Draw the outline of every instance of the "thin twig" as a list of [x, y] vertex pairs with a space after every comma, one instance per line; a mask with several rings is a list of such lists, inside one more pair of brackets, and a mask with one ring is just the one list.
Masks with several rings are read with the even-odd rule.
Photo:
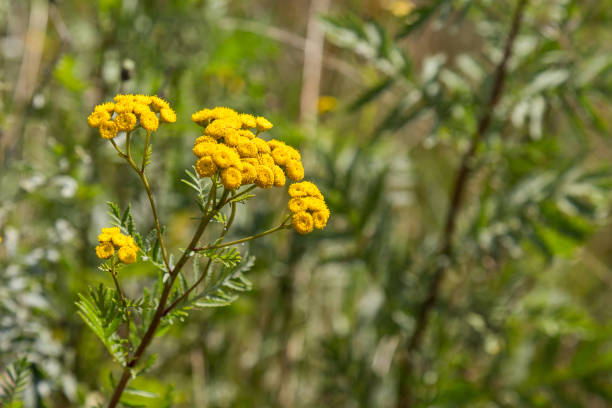
[[501, 96], [507, 72], [507, 65], [511, 55], [514, 42], [518, 33], [527, 0], [519, 0], [513, 16], [511, 27], [505, 44], [503, 56], [496, 68], [490, 95], [468, 149], [463, 156], [460, 166], [453, 184], [449, 208], [447, 212], [438, 255], [442, 262], [438, 262], [428, 289], [427, 295], [419, 307], [414, 330], [408, 342], [406, 352], [402, 355], [404, 378], [400, 378], [397, 406], [402, 408], [411, 406], [412, 401], [409, 391], [409, 383], [412, 372], [411, 354], [419, 348], [429, 320], [429, 316], [437, 301], [442, 280], [445, 275], [454, 251], [452, 243], [463, 196], [471, 170], [471, 165], [477, 150], [490, 127], [494, 111]]

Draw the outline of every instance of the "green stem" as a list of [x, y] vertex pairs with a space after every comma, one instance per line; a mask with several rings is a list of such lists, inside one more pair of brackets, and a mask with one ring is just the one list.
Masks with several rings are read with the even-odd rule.
[[276, 227], [254, 235], [233, 241], [222, 244], [196, 248], [193, 250], [198, 252], [212, 249], [216, 249], [238, 244], [259, 238], [277, 231], [288, 227], [287, 221], [292, 217], [289, 214], [281, 224]]
[[146, 132], [146, 133], [144, 149], [143, 154], [142, 164], [140, 170], [143, 173], [146, 165], [147, 151], [149, 144], [150, 136], [151, 132], [149, 131]]
[[[164, 316], [166, 315], [186, 298], [206, 277], [209, 269], [212, 262], [212, 258], [209, 258], [207, 263], [201, 275], [197, 281], [168, 307], [164, 310]], [[236, 203], [231, 201], [231, 213], [227, 223], [222, 233], [219, 238], [220, 242], [224, 239], [228, 232], [235, 218], [236, 208]]]
[[115, 266], [115, 260], [113, 256], [111, 263], [111, 268], [110, 272], [121, 301], [124, 307], [125, 312], [126, 330], [126, 336], [128, 343], [131, 349], [130, 334], [130, 316], [126, 298], [121, 288], [118, 280], [116, 271]]
[[[141, 342], [129, 363], [123, 372], [121, 379], [117, 385], [109, 403], [108, 408], [113, 408], [117, 405], [124, 390], [130, 378], [130, 374], [131, 368], [135, 367], [151, 342], [161, 322], [169, 295], [172, 289], [174, 283], [179, 273], [194, 249], [201, 236], [212, 218], [222, 207], [228, 194], [228, 190], [225, 190], [218, 204], [215, 205], [212, 210], [203, 217], [189, 245], [177, 263], [174, 269], [169, 271], [171, 277], [164, 287], [158, 306], [150, 324]], [[211, 192], [214, 198], [216, 194], [216, 187]]]

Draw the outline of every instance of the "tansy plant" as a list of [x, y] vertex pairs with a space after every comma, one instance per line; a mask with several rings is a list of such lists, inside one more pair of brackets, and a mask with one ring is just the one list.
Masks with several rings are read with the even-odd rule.
[[[274, 127], [266, 118], [240, 114], [229, 108], [221, 107], [200, 110], [192, 115], [192, 120], [203, 128], [203, 134], [195, 140], [193, 151], [195, 157], [194, 172], [188, 171], [189, 179], [183, 181], [195, 191], [200, 214], [195, 232], [176, 260], [165, 242], [163, 230], [146, 172], [151, 155], [151, 136], [161, 125], [174, 123], [177, 115], [168, 102], [156, 96], [132, 95], [116, 95], [114, 101], [98, 105], [88, 119], [89, 126], [98, 129], [101, 137], [108, 140], [120, 156], [137, 175], [148, 197], [155, 229], [144, 237], [136, 231], [129, 207], [122, 213], [117, 205], [110, 203], [114, 226], [102, 229], [94, 252], [103, 262], [99, 269], [112, 277], [115, 286], [91, 288], [88, 296], [81, 295], [77, 304], [81, 317], [102, 341], [112, 356], [124, 368], [120, 378], [111, 385], [115, 388], [107, 407], [115, 407], [119, 402], [129, 380], [139, 375], [153, 364], [155, 355], [145, 357], [147, 349], [156, 334], [175, 322], [186, 318], [188, 310], [228, 305], [236, 299], [238, 293], [248, 290], [251, 285], [244, 275], [254, 262], [252, 257], [243, 258], [235, 245], [284, 229], [293, 228], [301, 234], [324, 228], [330, 215], [322, 194], [312, 182], [303, 181], [304, 171], [299, 151], [281, 141], [265, 139], [260, 135]], [[257, 188], [285, 187], [288, 179], [295, 182], [289, 186], [289, 212], [279, 225], [261, 233], [229, 242], [223, 242], [235, 218], [238, 204], [254, 197], [253, 191]], [[158, 272], [159, 276], [154, 287], [144, 289], [140, 297], [130, 297], [121, 287], [121, 271], [124, 265], [142, 261]], [[222, 223], [223, 227], [214, 242], [200, 242], [211, 221]], [[192, 264], [194, 276], [190, 281], [183, 272], [188, 262]], [[144, 138], [144, 150], [136, 149], [135, 138]], [[118, 135], [124, 135], [123, 142], [118, 141]]]

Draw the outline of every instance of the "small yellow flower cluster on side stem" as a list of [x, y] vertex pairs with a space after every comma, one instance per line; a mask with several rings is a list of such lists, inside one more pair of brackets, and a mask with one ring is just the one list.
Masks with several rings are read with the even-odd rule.
[[254, 184], [260, 188], [281, 187], [285, 185], [287, 176], [290, 180], [299, 181], [305, 176], [299, 152], [295, 149], [278, 140], [265, 141], [257, 135], [274, 127], [267, 119], [246, 114], [240, 114], [230, 108], [222, 107], [217, 107], [213, 109], [204, 109], [193, 114], [191, 119], [204, 128], [204, 134], [196, 139], [193, 150], [194, 155], [198, 158], [195, 167], [200, 177], [211, 177], [218, 173], [222, 183], [227, 190], [234, 190], [244, 185]]
[[171, 108], [168, 102], [156, 96], [138, 95], [120, 95], [114, 97], [114, 102], [109, 102], [96, 106], [93, 112], [88, 116], [88, 124], [93, 128], [98, 128], [102, 138], [107, 139], [112, 139], [116, 137], [118, 133], [122, 131], [129, 132], [139, 126], [148, 131], [155, 131], [158, 129], [160, 122], [175, 123], [177, 118], [175, 111]]
[[305, 234], [311, 232], [313, 228], [322, 229], [326, 226], [330, 213], [323, 196], [315, 184], [306, 181], [304, 182], [292, 184], [289, 188], [289, 194], [291, 198], [288, 204], [289, 209], [293, 214], [293, 226], [296, 231], [301, 234]]
[[99, 245], [95, 247], [96, 255], [101, 259], [106, 259], [110, 258], [114, 255], [116, 249], [119, 261], [125, 264], [130, 264], [136, 262], [139, 249], [132, 236], [122, 234], [119, 227], [112, 227], [110, 228], [102, 228], [101, 232], [98, 236]]

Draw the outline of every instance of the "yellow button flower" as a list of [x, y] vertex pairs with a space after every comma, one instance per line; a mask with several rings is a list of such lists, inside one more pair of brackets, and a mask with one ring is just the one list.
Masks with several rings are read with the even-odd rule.
[[238, 115], [243, 125], [242, 124], [243, 129], [248, 129], [257, 127], [257, 123], [256, 118], [252, 115], [243, 113]]
[[256, 118], [257, 128], [260, 131], [266, 131], [272, 129], [273, 125], [270, 121], [263, 117], [260, 116]]
[[204, 156], [197, 161], [195, 166], [198, 173], [200, 177], [209, 177], [216, 173], [218, 169], [211, 156]]
[[121, 113], [115, 118], [115, 122], [117, 127], [120, 131], [130, 131], [134, 129], [137, 120], [136, 116], [132, 113]]
[[100, 136], [105, 139], [112, 139], [117, 136], [118, 132], [118, 128], [117, 125], [112, 121], [108, 120], [106, 121], [101, 123], [99, 127]]
[[225, 188], [229, 190], [233, 190], [241, 186], [242, 180], [242, 174], [237, 168], [233, 167], [225, 168], [221, 173], [221, 181]]
[[89, 126], [93, 128], [97, 128], [104, 122], [110, 120], [111, 117], [109, 113], [105, 110], [96, 110], [91, 114], [90, 114], [88, 118], [88, 122]]
[[129, 246], [122, 246], [118, 251], [118, 257], [120, 261], [126, 264], [130, 264], [136, 262], [137, 258], [137, 252], [133, 247]]
[[177, 116], [175, 111], [169, 107], [165, 108], [160, 109], [160, 119], [165, 122], [170, 123], [175, 123], [177, 119]]
[[242, 160], [242, 172], [241, 170], [242, 178], [242, 184], [244, 185], [253, 183], [256, 180], [257, 176], [257, 171], [255, 165], [246, 161]]
[[302, 234], [306, 234], [312, 231], [314, 223], [313, 218], [308, 212], [303, 211], [294, 214], [292, 219], [293, 223], [292, 223], [294, 228], [298, 233]]
[[303, 166], [301, 162], [297, 160], [292, 159], [287, 162], [286, 167], [287, 176], [292, 180], [297, 181], [301, 181], [304, 177], [304, 170]]
[[146, 112], [140, 116], [140, 123], [142, 127], [146, 130], [151, 131], [155, 131], [158, 129], [159, 125], [159, 120], [156, 115], [152, 112]]
[[112, 244], [109, 242], [103, 242], [96, 246], [95, 249], [96, 255], [101, 259], [107, 259], [113, 256], [114, 252], [114, 248]]
[[268, 166], [261, 165], [256, 166], [257, 177], [255, 181], [256, 185], [262, 188], [268, 188], [273, 186], [274, 182], [274, 176], [273, 172]]
[[274, 176], [274, 186], [279, 187], [283, 187], [286, 183], [286, 179], [285, 175], [283, 171], [280, 167], [275, 165], [272, 170], [273, 170]]

